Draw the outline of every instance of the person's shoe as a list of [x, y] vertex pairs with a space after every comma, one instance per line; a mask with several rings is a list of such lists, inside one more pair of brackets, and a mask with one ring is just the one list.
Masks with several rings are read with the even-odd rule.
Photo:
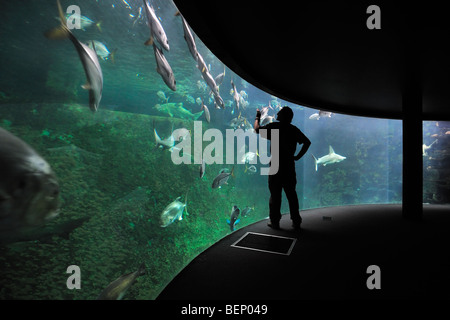
[[298, 230], [300, 230], [301, 226], [301, 223], [297, 222], [293, 222], [292, 225], [293, 229]]
[[280, 226], [279, 221], [275, 222], [272, 222], [270, 219], [267, 225], [269, 225], [267, 226], [273, 229], [278, 230], [280, 229]]
[[292, 225], [293, 229], [298, 230], [301, 228], [302, 219], [301, 218], [298, 220], [294, 220], [292, 221]]

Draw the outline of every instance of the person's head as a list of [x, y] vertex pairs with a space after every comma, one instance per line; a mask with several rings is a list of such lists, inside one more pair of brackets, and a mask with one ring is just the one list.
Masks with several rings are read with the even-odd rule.
[[286, 106], [284, 106], [277, 114], [277, 120], [284, 123], [291, 123], [294, 115], [292, 110], [290, 107]]

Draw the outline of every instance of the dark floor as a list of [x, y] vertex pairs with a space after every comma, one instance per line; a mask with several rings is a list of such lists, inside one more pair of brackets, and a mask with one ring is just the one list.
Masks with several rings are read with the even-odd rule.
[[[424, 205], [422, 222], [416, 222], [402, 219], [402, 205], [361, 205], [307, 210], [302, 212], [303, 222], [301, 232], [292, 230], [288, 216], [283, 216], [281, 223], [282, 230], [273, 230], [267, 227], [267, 219], [238, 230], [221, 240], [198, 256], [183, 270], [174, 279], [159, 295], [158, 300], [180, 299], [187, 300], [205, 299], [231, 300], [242, 299], [378, 299], [391, 298], [450, 299], [450, 206]], [[231, 246], [248, 232], [275, 235], [297, 239], [290, 255], [277, 254]], [[367, 274], [367, 268], [373, 264], [380, 268], [380, 289], [369, 290], [366, 283], [371, 274]]]

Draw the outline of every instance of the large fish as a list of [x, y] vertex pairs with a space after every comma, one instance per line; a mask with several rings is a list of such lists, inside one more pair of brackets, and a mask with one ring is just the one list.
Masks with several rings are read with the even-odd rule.
[[157, 71], [161, 76], [168, 87], [174, 91], [176, 91], [176, 82], [173, 71], [163, 53], [161, 49], [160, 49], [153, 43], [154, 52], [157, 65]]
[[230, 176], [235, 176], [233, 175], [234, 169], [234, 167], [233, 167], [231, 172], [226, 172], [222, 170], [215, 178], [213, 181], [212, 186], [213, 189], [218, 188], [219, 188], [223, 185], [228, 183], [227, 182]]
[[179, 102], [180, 103], [176, 103], [156, 104], [153, 108], [160, 112], [168, 115], [171, 117], [182, 118], [180, 119], [197, 120], [203, 114], [203, 110], [197, 113], [192, 113], [188, 110], [183, 107], [183, 103]]
[[340, 162], [346, 159], [346, 157], [336, 154], [330, 144], [329, 149], [329, 154], [326, 155], [318, 159], [317, 160], [313, 154], [312, 157], [313, 157], [315, 164], [315, 169], [317, 172], [318, 168], [318, 165], [321, 165], [326, 166], [327, 164], [331, 164]]
[[145, 265], [146, 264], [142, 263], [137, 271], [122, 275], [117, 279], [110, 283], [100, 294], [97, 298], [97, 300], [121, 300], [125, 294], [128, 289], [133, 285], [138, 277], [146, 274]]
[[171, 224], [175, 221], [178, 220], [182, 220], [183, 216], [183, 212], [186, 211], [186, 215], [188, 215], [187, 208], [186, 209], [187, 203], [187, 194], [185, 197], [185, 203], [180, 202], [181, 197], [179, 197], [174, 201], [167, 206], [163, 211], [160, 217], [160, 226], [162, 227], [166, 227]]
[[145, 45], [150, 45], [154, 44], [154, 37], [157, 41], [166, 51], [170, 50], [168, 39], [166, 34], [157, 16], [156, 15], [152, 6], [150, 6], [147, 0], [143, 0], [145, 10], [147, 17], [148, 24], [150, 28], [150, 38], [145, 43]]
[[240, 213], [240, 209], [235, 205], [234, 205], [231, 211], [230, 219], [228, 220], [227, 218], [227, 223], [230, 227], [230, 230], [233, 232], [235, 230], [235, 226], [239, 223], [240, 219], [238, 218]]
[[[67, 22], [62, 10], [59, 0], [57, 0], [58, 9], [61, 23], [61, 26], [48, 31], [45, 34], [46, 37], [52, 39], [62, 39], [69, 38], [76, 48], [86, 74], [87, 83], [81, 87], [89, 91], [89, 107], [94, 112], [98, 110], [99, 104], [102, 97], [103, 83], [103, 77], [101, 68], [98, 60], [97, 53], [86, 45], [77, 40], [77, 39], [72, 33], [67, 26]], [[92, 45], [95, 49], [95, 44]]]
[[190, 52], [194, 59], [195, 59], [196, 62], [198, 58], [198, 53], [196, 45], [194, 36], [191, 31], [186, 21], [179, 11], [174, 15], [177, 16], [181, 16], [183, 27], [184, 33], [184, 37], [187, 44]]
[[26, 231], [42, 225], [48, 220], [58, 215], [59, 211], [59, 186], [56, 178], [48, 163], [33, 149], [23, 141], [4, 129], [0, 128], [0, 236], [1, 236], [24, 230]]

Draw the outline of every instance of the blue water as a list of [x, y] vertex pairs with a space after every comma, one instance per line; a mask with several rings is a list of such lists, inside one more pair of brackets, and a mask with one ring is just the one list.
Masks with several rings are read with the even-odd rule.
[[[82, 65], [72, 43], [68, 40], [50, 40], [44, 37], [44, 32], [58, 25], [56, 2], [31, 0], [25, 5], [12, 1], [0, 3], [0, 36], [2, 43], [0, 50], [0, 125], [32, 145], [51, 165], [60, 181], [62, 202], [61, 215], [50, 223], [47, 236], [37, 235], [0, 247], [1, 272], [0, 299], [95, 299], [108, 284], [123, 274], [135, 271], [144, 261], [148, 274], [138, 278], [123, 299], [153, 299], [176, 274], [200, 252], [231, 232], [226, 222], [234, 205], [254, 209], [236, 225], [237, 229], [268, 217], [268, 200], [267, 177], [258, 174], [262, 164], [256, 163], [257, 173], [252, 173], [242, 164], [213, 164], [207, 166], [205, 177], [199, 179], [199, 164], [174, 165], [170, 152], [155, 147], [154, 128], [163, 139], [171, 135], [172, 129], [186, 128], [193, 133], [194, 121], [184, 116], [172, 117], [154, 107], [168, 102], [178, 104], [193, 114], [201, 111], [197, 98], [203, 98], [211, 113], [211, 123], [201, 116], [203, 131], [218, 128], [225, 138], [225, 129], [231, 129], [230, 122], [239, 116], [253, 125], [256, 109], [270, 104], [275, 108], [268, 113], [274, 117], [279, 107], [289, 105], [295, 113], [293, 122], [313, 142], [308, 152], [296, 165], [298, 183], [297, 188], [301, 209], [329, 206], [376, 203], [402, 203], [402, 138], [401, 121], [358, 117], [334, 113], [318, 120], [310, 119], [318, 110], [290, 103], [257, 89], [225, 66], [196, 38], [196, 45], [214, 78], [225, 69], [225, 77], [219, 92], [226, 106], [225, 110], [215, 109], [208, 88], [187, 47], [180, 18], [173, 15], [178, 11], [171, 1], [151, 1], [169, 39], [170, 51], [164, 53], [175, 75], [178, 90], [170, 90], [157, 72], [153, 48], [144, 44], [150, 33], [144, 14], [138, 18], [143, 1], [62, 1], [62, 8], [74, 3], [80, 7], [82, 15], [100, 23], [101, 31], [95, 25], [72, 32], [81, 42], [100, 41], [111, 51], [117, 49], [113, 59], [99, 60], [104, 79], [103, 94], [98, 113], [93, 114], [88, 108], [88, 93], [80, 87], [86, 80]], [[187, 195], [187, 215], [163, 229], [158, 224], [159, 217], [166, 206], [180, 196], [183, 204]], [[81, 266], [82, 290], [70, 290], [65, 285], [68, 275], [65, 268], [73, 264]], [[313, 156], [319, 158], [328, 154], [330, 145], [337, 154], [347, 157], [344, 161], [315, 168]], [[234, 175], [219, 189], [211, 189], [212, 181], [224, 167], [230, 172], [234, 165]], [[231, 79], [242, 97], [240, 110], [233, 110]], [[82, 224], [65, 233], [59, 233], [62, 224], [82, 219]], [[287, 200], [283, 198], [282, 213], [288, 213]]]

